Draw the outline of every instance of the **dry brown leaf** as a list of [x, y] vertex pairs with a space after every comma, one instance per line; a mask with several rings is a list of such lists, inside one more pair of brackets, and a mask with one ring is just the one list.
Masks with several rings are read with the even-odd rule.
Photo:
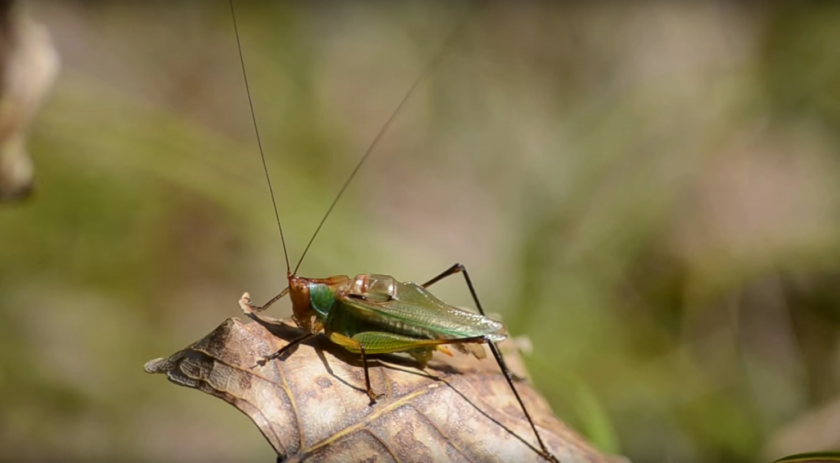
[[[256, 360], [277, 350], [304, 333], [279, 321], [252, 315], [257, 323], [244, 324], [237, 319], [229, 319], [201, 340], [165, 359], [154, 359], [144, 366], [148, 373], [164, 373], [174, 383], [200, 390], [229, 402], [251, 418], [278, 454], [278, 461], [369, 462], [508, 462], [543, 461], [534, 449], [539, 449], [533, 433], [492, 357], [482, 361], [458, 353], [452, 358], [437, 353], [425, 372], [417, 369], [413, 360], [396, 355], [372, 356], [369, 360], [372, 388], [384, 396], [372, 407], [365, 392], [363, 370], [359, 357], [319, 336], [304, 343], [283, 358], [258, 366]], [[617, 461], [600, 453], [554, 417], [545, 400], [526, 381], [517, 381], [517, 386], [549, 449], [564, 463]], [[513, 370], [522, 375], [517, 356], [509, 352], [505, 354]]]

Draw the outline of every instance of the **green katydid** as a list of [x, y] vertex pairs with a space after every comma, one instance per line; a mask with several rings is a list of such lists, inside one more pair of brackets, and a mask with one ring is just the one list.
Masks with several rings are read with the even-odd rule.
[[[322, 332], [334, 343], [361, 356], [367, 393], [373, 406], [379, 397], [371, 388], [366, 356], [376, 354], [407, 353], [416, 359], [422, 370], [436, 350], [451, 355], [446, 345], [481, 359], [487, 356], [482, 344], [488, 345], [533, 431], [541, 448], [534, 450], [548, 461], [558, 462], [557, 458], [547, 449], [525, 405], [515, 387], [513, 379], [495, 342], [505, 339], [506, 326], [486, 316], [467, 271], [463, 265], [456, 264], [422, 285], [410, 282], [401, 282], [388, 275], [362, 274], [352, 278], [342, 275], [325, 278], [306, 278], [296, 274], [315, 238], [345, 190], [414, 91], [443, 56], [459, 27], [452, 34], [432, 61], [414, 83], [379, 132], [338, 193], [310, 239], [295, 267], [291, 270], [286, 245], [256, 121], [236, 20], [233, 0], [229, 1], [245, 88], [248, 98], [255, 132], [282, 242], [287, 270], [288, 287], [261, 307], [252, 306], [247, 292], [239, 302], [247, 312], [261, 312], [286, 295], [290, 296], [293, 309], [292, 320], [306, 333], [275, 353], [262, 359], [260, 364], [279, 358], [296, 345]], [[445, 303], [430, 293], [427, 288], [445, 278], [459, 273], [463, 275], [479, 314], [461, 309]]]

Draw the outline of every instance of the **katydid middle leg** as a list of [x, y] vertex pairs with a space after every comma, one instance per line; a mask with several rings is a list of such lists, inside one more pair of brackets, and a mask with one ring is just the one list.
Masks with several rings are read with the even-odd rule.
[[375, 405], [377, 398], [382, 397], [382, 394], [378, 395], [373, 391], [371, 384], [366, 352], [364, 343], [354, 337], [352, 338], [336, 332], [332, 332], [328, 336], [332, 342], [342, 346], [352, 352], [356, 351], [360, 354], [364, 373], [366, 392], [370, 399], [370, 405]]
[[[289, 289], [287, 288], [279, 294], [260, 307], [254, 307], [251, 303], [250, 296], [246, 291], [240, 300], [240, 307], [248, 313], [249, 317], [253, 317], [255, 313], [261, 312], [265, 310], [276, 301], [283, 297], [288, 293]], [[272, 354], [263, 357], [257, 361], [258, 365], [263, 366], [268, 362], [272, 360], [280, 357], [285, 353], [300, 343], [312, 337], [318, 333], [307, 333], [297, 338], [292, 340], [288, 344]]]
[[[491, 351], [516, 398], [536, 437], [542, 451], [541, 455], [549, 461], [558, 462], [557, 458], [549, 452], [536, 428], [536, 426], [527, 409], [514, 384], [513, 377], [504, 361], [500, 351], [494, 342], [487, 340], [486, 341]], [[426, 288], [452, 275], [459, 273], [463, 274], [469, 290], [476, 307], [482, 316], [486, 316], [465, 266], [458, 262], [440, 274], [425, 283], [422, 286]]]
[[292, 340], [285, 346], [281, 348], [277, 351], [269, 355], [264, 357], [258, 361], [258, 364], [263, 365], [270, 361], [278, 358], [295, 346], [304, 341], [316, 335], [318, 333], [307, 333]]
[[370, 380], [369, 369], [366, 356], [364, 344], [359, 343], [359, 348], [364, 371], [365, 380], [366, 388], [366, 392], [370, 399], [370, 405], [374, 405], [376, 403], [376, 399], [379, 397], [372, 389]]

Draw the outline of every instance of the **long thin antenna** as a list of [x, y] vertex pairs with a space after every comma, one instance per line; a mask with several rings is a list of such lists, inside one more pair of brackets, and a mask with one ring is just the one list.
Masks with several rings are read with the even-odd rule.
[[392, 123], [410, 98], [415, 90], [437, 66], [440, 63], [456, 37], [461, 30], [463, 24], [470, 15], [466, 13], [459, 21], [439, 50], [420, 75], [414, 82], [397, 107], [392, 113], [375, 137], [359, 161], [350, 175], [341, 188], [317, 227], [309, 241], [295, 267], [293, 274], [296, 274], [306, 255], [325, 222], [344, 193], [364, 163], [372, 153], [383, 137]]
[[287, 275], [290, 270], [290, 263], [284, 235], [280, 219], [275, 196], [268, 169], [255, 114], [254, 104], [251, 95], [241, 43], [237, 25], [233, 0], [229, 0], [230, 8], [242, 71], [244, 83], [249, 104], [255, 133], [267, 183], [271, 198], [275, 216], [281, 238], [287, 270]]

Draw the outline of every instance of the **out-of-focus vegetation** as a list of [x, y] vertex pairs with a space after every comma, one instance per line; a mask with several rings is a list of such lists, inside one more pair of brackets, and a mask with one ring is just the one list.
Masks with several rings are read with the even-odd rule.
[[[375, 272], [421, 282], [457, 261], [468, 265], [488, 310], [500, 313], [514, 335], [528, 335], [535, 349], [527, 359], [532, 375], [559, 415], [607, 451], [624, 453], [635, 461], [754, 462], [840, 445], [840, 5], [829, 2], [805, 5], [716, 2], [554, 4], [505, 2], [476, 9], [444, 61], [406, 107], [327, 223], [300, 271], [307, 276]], [[272, 461], [271, 450], [247, 418], [223, 403], [143, 374], [144, 361], [176, 351], [239, 312], [237, 301], [243, 290], [264, 301], [284, 287], [285, 263], [253, 135], [227, 2], [32, 2], [31, 12], [50, 28], [63, 59], [63, 74], [34, 128], [30, 149], [36, 159], [38, 191], [34, 201], [0, 210], [0, 442], [3, 461]], [[466, 4], [242, 2], [237, 13], [258, 117], [292, 258], [298, 256], [324, 211], [374, 135], [465, 10]], [[469, 294], [457, 278], [435, 287], [440, 297], [469, 307]]]

